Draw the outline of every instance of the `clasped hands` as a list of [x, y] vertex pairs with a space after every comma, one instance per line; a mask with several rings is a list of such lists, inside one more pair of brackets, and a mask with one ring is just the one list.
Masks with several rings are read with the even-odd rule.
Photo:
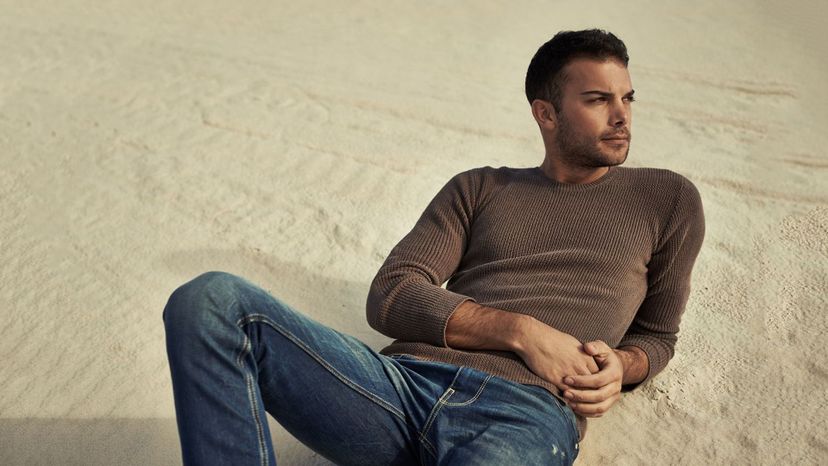
[[586, 375], [571, 375], [563, 378], [563, 384], [566, 388], [561, 387], [563, 395], [569, 405], [576, 413], [586, 417], [601, 417], [620, 397], [623, 375], [623, 365], [617, 354], [604, 342], [599, 340], [583, 343], [583, 348], [586, 353], [594, 358], [599, 369], [597, 373]]
[[615, 351], [604, 342], [599, 340], [582, 343], [572, 336], [547, 326], [534, 329], [541, 333], [525, 340], [530, 343], [522, 345], [517, 352], [532, 371], [556, 385], [572, 410], [577, 414], [586, 417], [601, 417], [619, 399], [624, 371], [623, 363]]

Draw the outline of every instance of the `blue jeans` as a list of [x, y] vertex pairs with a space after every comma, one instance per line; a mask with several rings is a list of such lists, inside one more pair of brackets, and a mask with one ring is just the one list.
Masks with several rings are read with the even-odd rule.
[[206, 272], [173, 291], [162, 314], [184, 465], [276, 465], [266, 411], [303, 444], [333, 462], [344, 465], [542, 465], [572, 464], [578, 453], [576, 422], [573, 411], [542, 387], [518, 384], [472, 368], [416, 359], [407, 355], [383, 356], [356, 339], [310, 319], [244, 278], [222, 272]]

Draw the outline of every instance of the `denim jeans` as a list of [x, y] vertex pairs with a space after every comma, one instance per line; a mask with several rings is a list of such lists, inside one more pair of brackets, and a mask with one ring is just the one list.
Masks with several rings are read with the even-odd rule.
[[542, 387], [520, 384], [471, 368], [417, 359], [408, 355], [383, 356], [355, 338], [314, 321], [244, 278], [224, 272], [206, 272], [173, 291], [162, 313], [183, 462], [187, 465], [276, 465], [275, 455], [265, 413], [269, 414], [302, 443], [334, 463], [345, 465], [542, 465], [572, 464], [578, 453], [576, 422], [573, 411]]

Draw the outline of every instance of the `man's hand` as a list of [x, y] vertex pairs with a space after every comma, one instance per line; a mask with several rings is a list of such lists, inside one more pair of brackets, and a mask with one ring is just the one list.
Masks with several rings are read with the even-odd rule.
[[602, 417], [619, 398], [624, 375], [624, 366], [621, 359], [617, 353], [602, 341], [597, 340], [584, 344], [584, 351], [593, 357], [600, 369], [597, 373], [586, 375], [572, 375], [564, 378], [564, 383], [572, 387], [563, 391], [564, 396], [575, 413], [585, 417]]
[[603, 341], [594, 341], [582, 344], [574, 337], [558, 330], [530, 316], [483, 306], [471, 301], [461, 303], [447, 322], [445, 338], [448, 347], [468, 349], [489, 349], [511, 351], [517, 354], [534, 373], [555, 385], [577, 414], [587, 417], [600, 417], [619, 399], [622, 384], [635, 384], [645, 379], [649, 370], [649, 360], [643, 350], [634, 346], [626, 346], [613, 350]]
[[519, 355], [534, 373], [556, 385], [561, 391], [570, 388], [562, 382], [566, 375], [595, 373], [599, 370], [596, 360], [584, 351], [580, 342], [571, 335], [557, 330], [530, 316], [501, 310], [481, 305], [471, 301], [461, 303], [447, 322], [445, 338], [448, 347], [466, 349], [489, 349], [511, 351]]
[[585, 352], [581, 342], [569, 334], [557, 330], [537, 320], [533, 319], [527, 322], [523, 330], [523, 337], [519, 341], [514, 350], [523, 360], [532, 372], [557, 386], [562, 392], [570, 388], [564, 381], [564, 377], [575, 374], [586, 376], [599, 372], [598, 359]]

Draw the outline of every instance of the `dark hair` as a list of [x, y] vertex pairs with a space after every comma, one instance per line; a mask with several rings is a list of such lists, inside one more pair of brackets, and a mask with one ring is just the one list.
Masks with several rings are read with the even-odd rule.
[[562, 31], [557, 34], [538, 49], [531, 61], [526, 74], [525, 87], [526, 96], [530, 104], [536, 99], [540, 99], [551, 102], [556, 111], [560, 111], [562, 90], [567, 76], [561, 71], [571, 61], [577, 58], [589, 58], [601, 60], [616, 59], [626, 67], [629, 60], [625, 44], [613, 34], [599, 29], [590, 29], [578, 31]]

